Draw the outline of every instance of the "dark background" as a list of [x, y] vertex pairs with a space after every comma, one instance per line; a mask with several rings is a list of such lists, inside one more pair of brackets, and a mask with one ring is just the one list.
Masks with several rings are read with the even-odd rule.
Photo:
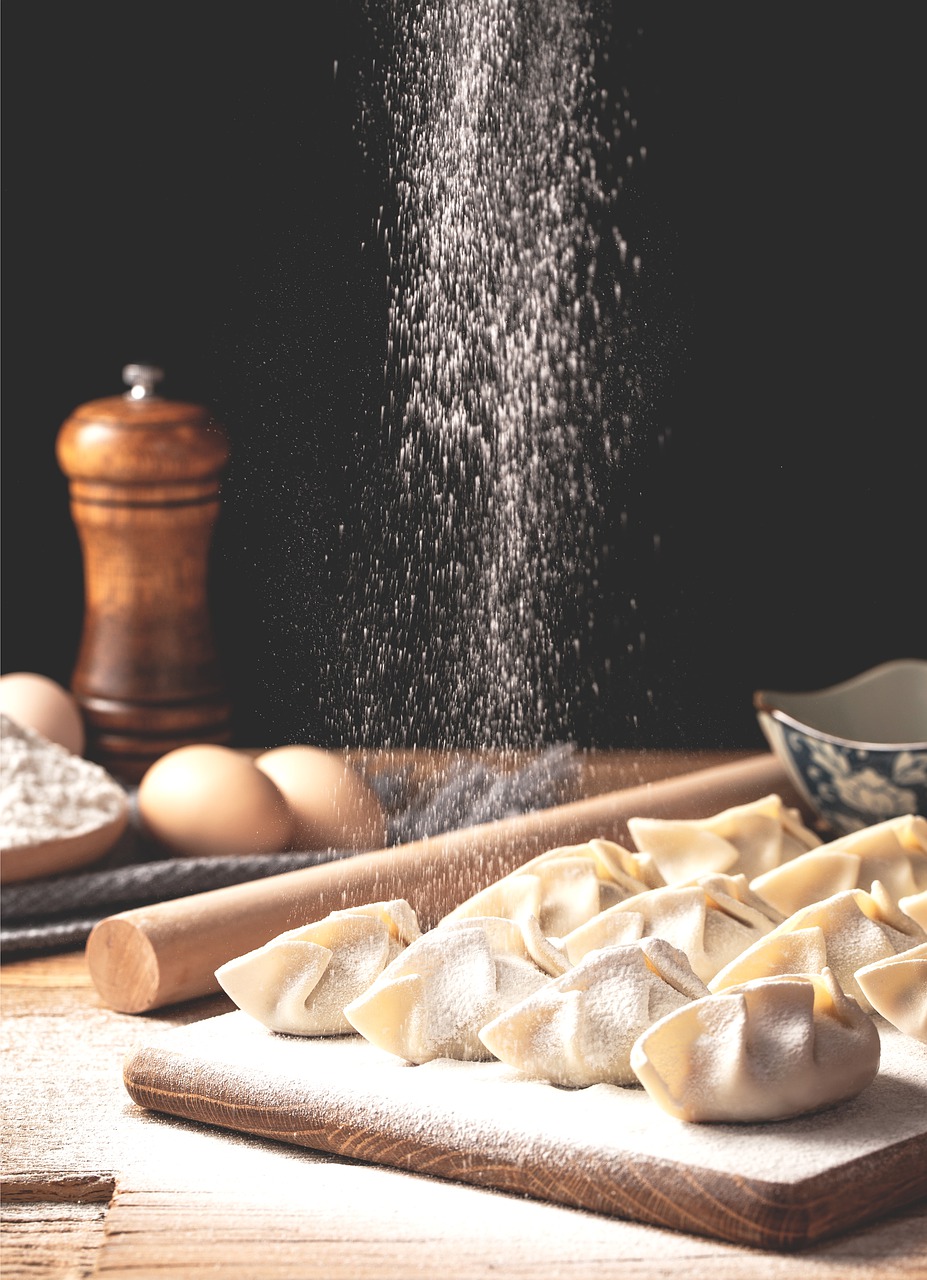
[[[598, 613], [597, 661], [611, 656], [612, 678], [579, 700], [565, 732], [583, 742], [619, 746], [762, 746], [750, 703], [754, 688], [821, 688], [892, 657], [927, 656], [924, 591], [922, 71], [915, 5], [616, 5], [612, 74], [629, 89], [648, 156], [627, 186], [629, 238], [643, 256], [643, 318], [657, 356], [646, 421], [664, 443], [642, 450], [621, 496], [636, 535], [611, 559]], [[371, 51], [370, 28], [358, 4], [64, 5], [7, 0], [3, 7], [5, 298], [3, 460], [3, 670], [39, 670], [67, 684], [82, 624], [81, 560], [53, 447], [60, 425], [79, 403], [120, 392], [123, 363], [153, 359], [167, 370], [163, 394], [210, 405], [229, 430], [234, 451], [215, 550], [213, 605], [241, 742], [265, 745], [326, 736], [318, 705], [326, 667], [337, 661], [338, 530], [350, 520], [379, 413], [386, 301], [361, 248], [382, 197], [356, 131], [360, 77]], [[648, 642], [629, 657], [619, 625], [602, 615], [634, 595]]]

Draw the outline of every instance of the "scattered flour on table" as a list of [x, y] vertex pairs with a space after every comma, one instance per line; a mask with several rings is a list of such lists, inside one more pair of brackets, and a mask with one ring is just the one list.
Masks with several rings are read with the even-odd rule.
[[127, 806], [126, 792], [106, 770], [3, 715], [0, 719], [0, 848], [23, 848], [90, 832], [118, 818]]

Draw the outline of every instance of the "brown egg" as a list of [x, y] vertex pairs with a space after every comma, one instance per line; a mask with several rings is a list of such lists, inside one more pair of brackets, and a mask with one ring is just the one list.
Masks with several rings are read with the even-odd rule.
[[13, 672], [0, 677], [0, 711], [8, 715], [20, 725], [33, 730], [48, 740], [57, 743], [73, 754], [82, 756], [86, 745], [85, 728], [79, 704], [73, 694], [55, 681], [43, 675], [29, 672]]
[[217, 857], [276, 852], [287, 848], [294, 824], [285, 799], [267, 774], [256, 768], [250, 757], [231, 748], [209, 744], [196, 744], [173, 749], [148, 768], [139, 785], [137, 801], [139, 815], [147, 834], [179, 856]]
[[266, 751], [254, 758], [256, 767], [270, 777], [286, 798], [295, 820], [291, 847], [302, 849], [381, 849], [386, 841], [385, 815], [376, 796], [359, 774], [341, 754], [306, 745], [290, 745]]

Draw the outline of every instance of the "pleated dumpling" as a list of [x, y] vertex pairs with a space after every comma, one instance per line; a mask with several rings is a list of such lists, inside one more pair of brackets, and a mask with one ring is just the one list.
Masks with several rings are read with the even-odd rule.
[[261, 947], [223, 964], [215, 973], [220, 985], [240, 1009], [273, 1031], [302, 1036], [345, 1034], [354, 1030], [343, 1014], [344, 1005], [357, 997], [404, 948], [421, 935], [417, 917], [409, 903], [401, 899], [334, 911], [323, 919], [282, 933]]
[[637, 1082], [630, 1065], [630, 1050], [640, 1033], [661, 1017], [684, 1004], [709, 994], [682, 952], [663, 939], [651, 938], [590, 952], [562, 977], [553, 979], [484, 1026], [479, 1037], [497, 1059], [525, 1073], [565, 1087], [584, 1087], [598, 1083], [625, 1085]]
[[880, 1035], [871, 1017], [845, 992], [827, 968], [819, 975], [786, 975], [752, 981], [690, 1003], [667, 1015], [642, 1034], [631, 1050], [631, 1065], [650, 1097], [663, 1109], [680, 1120], [694, 1122], [759, 1122], [781, 1120], [819, 1110], [854, 1097], [872, 1082], [880, 1066]]
[[862, 967], [856, 971], [855, 978], [872, 1007], [902, 1032], [927, 1043], [927, 941], [900, 953]]
[[365, 992], [344, 1009], [351, 1026], [374, 1045], [416, 1064], [442, 1057], [464, 1060], [488, 1059], [491, 1055], [478, 1036], [482, 1026], [565, 970], [565, 960], [553, 947], [546, 947], [551, 967], [541, 968], [534, 956], [544, 957], [544, 940], [535, 921], [533, 926], [501, 918], [475, 917], [442, 923], [424, 934], [391, 962]]
[[927, 888], [925, 890], [899, 898], [898, 903], [900, 909], [921, 927], [927, 930]]
[[732, 807], [708, 818], [693, 820], [636, 817], [628, 820], [628, 829], [639, 852], [651, 856], [666, 884], [685, 883], [705, 874], [718, 873], [744, 874], [750, 879], [821, 844], [820, 838], [804, 824], [798, 811], [787, 806], [776, 793], [749, 803]]
[[532, 859], [463, 902], [445, 917], [445, 921], [476, 917], [495, 917], [518, 920], [534, 916], [545, 936], [558, 938], [613, 904], [663, 882], [649, 859], [635, 854], [608, 840], [593, 839], [585, 843], [552, 849]]
[[782, 920], [779, 914], [751, 893], [745, 876], [720, 874], [701, 877], [692, 885], [668, 886], [650, 890], [628, 899], [603, 912], [561, 939], [559, 945], [571, 963], [576, 964], [591, 950], [650, 937], [663, 937], [684, 952], [697, 976], [706, 983], [732, 959], [769, 932]]
[[904, 914], [879, 881], [875, 881], [870, 890], [854, 889], [840, 892], [796, 912], [720, 970], [708, 984], [711, 991], [716, 992], [758, 978], [793, 972], [820, 973], [824, 967], [829, 968], [842, 987], [868, 1011], [871, 1007], [854, 974], [859, 968], [903, 952], [927, 940], [927, 933], [912, 919]]
[[803, 907], [839, 892], [855, 888], [870, 889], [874, 880], [879, 880], [896, 900], [927, 890], [927, 819], [917, 815], [902, 815], [833, 840], [753, 878], [750, 888], [787, 916]]

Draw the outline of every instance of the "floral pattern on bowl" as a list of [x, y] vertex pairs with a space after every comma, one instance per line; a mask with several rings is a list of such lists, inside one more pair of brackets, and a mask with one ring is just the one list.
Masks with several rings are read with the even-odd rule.
[[842, 684], [806, 693], [759, 691], [754, 695], [754, 705], [761, 730], [798, 789], [818, 816], [837, 834], [845, 834], [893, 817], [915, 812], [927, 817], [927, 663], [917, 659], [886, 663]]

